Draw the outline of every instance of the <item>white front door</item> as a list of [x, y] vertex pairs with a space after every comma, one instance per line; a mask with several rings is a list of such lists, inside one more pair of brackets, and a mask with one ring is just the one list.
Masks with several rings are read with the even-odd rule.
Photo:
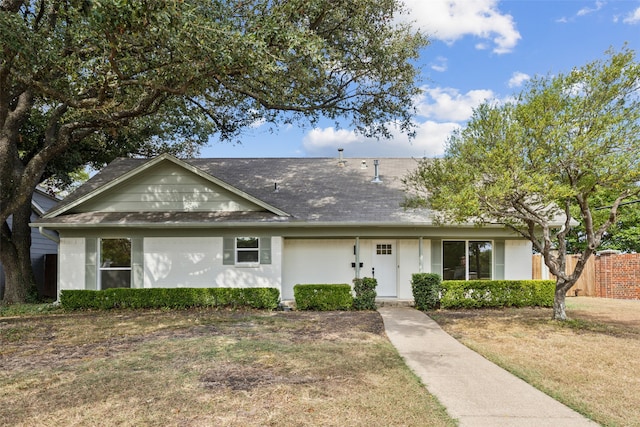
[[397, 297], [397, 292], [396, 269], [397, 266], [396, 249], [395, 241], [379, 241], [374, 243], [373, 248], [372, 276], [376, 278], [378, 284], [376, 290], [378, 297]]

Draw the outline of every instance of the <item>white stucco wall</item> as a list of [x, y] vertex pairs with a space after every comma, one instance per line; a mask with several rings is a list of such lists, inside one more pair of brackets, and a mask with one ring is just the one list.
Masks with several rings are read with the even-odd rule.
[[[399, 269], [398, 274], [398, 299], [412, 299], [413, 295], [411, 285], [411, 278], [413, 274], [420, 272], [419, 243], [418, 239], [400, 240], [398, 244]], [[430, 260], [431, 258], [431, 244], [429, 239], [423, 239], [423, 273], [429, 273], [431, 266]]]
[[532, 277], [532, 245], [530, 241], [520, 240], [505, 240], [505, 279], [510, 280], [530, 280]]
[[286, 239], [284, 243], [283, 260], [283, 278], [281, 299], [290, 300], [294, 298], [293, 287], [297, 284], [351, 284], [356, 272], [350, 265], [355, 259], [353, 248], [355, 244], [355, 239]]
[[[355, 274], [355, 269], [351, 267], [351, 263], [355, 261], [354, 249], [355, 239], [285, 239], [283, 269], [283, 281], [282, 300], [293, 299], [293, 287], [297, 284], [328, 284], [345, 283], [351, 285]], [[364, 265], [360, 272], [360, 277], [371, 277], [371, 269], [373, 262], [373, 255], [376, 242], [381, 241], [393, 243], [396, 251], [396, 261], [398, 266], [396, 278], [397, 282], [397, 297], [403, 299], [412, 299], [411, 280], [411, 275], [419, 271], [419, 243], [417, 238], [404, 240], [386, 239], [379, 240], [371, 239], [360, 239], [359, 243], [360, 253], [359, 261]], [[423, 243], [423, 255], [424, 259], [423, 272], [430, 272], [430, 241], [425, 239]]]
[[61, 238], [59, 243], [58, 264], [59, 268], [58, 277], [59, 282], [58, 290], [81, 289], [85, 289], [85, 265], [86, 261], [85, 248], [85, 238]]
[[268, 265], [260, 265], [249, 267], [242, 267], [222, 264], [223, 254], [223, 239], [219, 237], [156, 237], [144, 239], [144, 288], [159, 287], [163, 288], [186, 287], [274, 287], [280, 290], [280, 278], [282, 259], [282, 239], [278, 237], [271, 237], [271, 251], [272, 263]]

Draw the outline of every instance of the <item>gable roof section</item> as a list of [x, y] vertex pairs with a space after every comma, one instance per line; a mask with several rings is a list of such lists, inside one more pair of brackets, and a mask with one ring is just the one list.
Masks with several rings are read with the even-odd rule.
[[46, 189], [40, 186], [37, 186], [34, 192], [32, 197], [31, 206], [33, 211], [38, 217], [42, 217], [48, 210], [60, 202], [62, 198], [58, 196], [50, 194], [46, 190]]
[[[347, 158], [342, 161], [335, 158], [245, 158], [193, 159], [179, 160], [167, 155], [152, 159], [118, 159], [110, 164], [78, 189], [34, 225], [55, 229], [74, 227], [226, 227], [236, 226], [317, 227], [400, 227], [433, 226], [433, 214], [427, 209], [409, 209], [402, 207], [406, 196], [402, 178], [418, 164], [413, 158], [380, 158], [380, 183], [374, 183], [374, 159]], [[155, 166], [163, 168], [163, 160], [206, 178], [207, 182], [219, 184], [261, 207], [260, 210], [246, 211], [195, 210], [190, 211], [164, 210], [147, 211], [138, 205], [130, 204], [134, 211], [110, 210], [107, 204], [112, 193], [119, 198], [118, 192], [130, 188], [120, 184], [128, 181], [140, 182], [146, 170]], [[104, 204], [96, 203], [104, 196]]]
[[[150, 208], [152, 202], [134, 199], [120, 205], [125, 206], [135, 206], [135, 209], [126, 209], [120, 208], [120, 212], [144, 211], [188, 211], [217, 210], [212, 207], [212, 202], [206, 203], [213, 193], [219, 198], [227, 198], [230, 206], [220, 210], [224, 212], [235, 211], [265, 211], [278, 216], [289, 216], [286, 212], [236, 188], [224, 181], [207, 173], [192, 165], [167, 154], [163, 154], [152, 159], [120, 159], [115, 161], [44, 216], [45, 219], [54, 218], [66, 214], [75, 214], [93, 210], [100, 212], [112, 212], [119, 209], [109, 207], [110, 200], [118, 190], [130, 188], [137, 180], [147, 178], [145, 184], [148, 197], [154, 193], [156, 207]], [[173, 166], [178, 170], [178, 181], [189, 181], [187, 176], [191, 174], [193, 185], [199, 185], [199, 189], [178, 196], [181, 200], [174, 200], [171, 208], [171, 184], [149, 182], [157, 177], [144, 177], [155, 169], [162, 168], [164, 163]], [[186, 172], [183, 176], [180, 171]]]

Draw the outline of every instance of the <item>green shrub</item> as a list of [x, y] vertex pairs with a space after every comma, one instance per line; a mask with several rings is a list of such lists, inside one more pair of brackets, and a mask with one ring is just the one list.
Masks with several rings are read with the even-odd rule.
[[430, 273], [417, 273], [412, 275], [412, 279], [411, 282], [415, 308], [419, 310], [425, 310], [434, 309], [438, 307], [440, 299], [441, 285], [441, 278], [438, 274]]
[[555, 282], [551, 280], [495, 280], [489, 281], [483, 280], [455, 281], [442, 281], [442, 294], [440, 302], [441, 308], [489, 308], [534, 306], [547, 307], [553, 306], [555, 286]]
[[376, 292], [377, 282], [376, 278], [357, 278], [353, 280], [354, 286], [355, 297], [353, 300], [353, 308], [356, 310], [376, 310], [377, 307], [375, 301], [377, 294]]
[[296, 306], [299, 310], [316, 310], [320, 311], [341, 310], [350, 310], [353, 304], [353, 298], [351, 292], [351, 287], [347, 284], [299, 284], [294, 286], [294, 295]]
[[152, 288], [148, 289], [115, 288], [100, 291], [84, 290], [61, 290], [60, 303], [65, 310], [92, 309], [137, 308], [177, 308], [200, 307], [247, 307], [259, 309], [275, 309], [279, 302], [279, 291], [274, 288]]
[[37, 304], [43, 302], [43, 301], [35, 284], [32, 284], [28, 289], [25, 298], [25, 303], [30, 304]]

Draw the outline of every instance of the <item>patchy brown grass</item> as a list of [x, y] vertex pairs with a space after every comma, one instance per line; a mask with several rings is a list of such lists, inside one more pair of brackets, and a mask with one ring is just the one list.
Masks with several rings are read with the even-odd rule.
[[439, 426], [454, 425], [443, 409], [412, 374], [384, 335], [382, 320], [376, 312], [282, 312], [188, 310], [184, 311], [121, 311], [0, 317], [0, 425], [31, 426], [85, 425], [216, 426], [323, 425], [327, 426], [412, 425]]
[[605, 426], [640, 426], [640, 301], [623, 301], [580, 297], [567, 299], [567, 313], [571, 320], [567, 322], [551, 321], [552, 313], [550, 309], [459, 310], [445, 310], [429, 313], [445, 330], [466, 345], [555, 398]]

